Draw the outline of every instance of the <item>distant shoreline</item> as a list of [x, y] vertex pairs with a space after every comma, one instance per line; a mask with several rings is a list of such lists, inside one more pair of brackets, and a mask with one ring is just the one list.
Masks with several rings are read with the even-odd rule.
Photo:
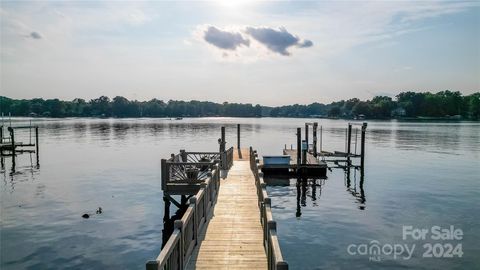
[[79, 98], [69, 101], [64, 101], [57, 99], [44, 99], [40, 98], [26, 99], [16, 99], [0, 96], [0, 113], [4, 115], [40, 117], [112, 117], [121, 118], [142, 117], [165, 118], [200, 117], [272, 117], [305, 118], [346, 119], [356, 120], [369, 119], [390, 119], [440, 121], [480, 120], [480, 92], [464, 95], [458, 91], [451, 91], [447, 90], [435, 93], [425, 92], [401, 92], [393, 99], [387, 96], [376, 96], [370, 100], [364, 101], [354, 98], [324, 104], [316, 102], [309, 104], [297, 104], [273, 107], [247, 103], [233, 103], [225, 102], [221, 103], [193, 100], [188, 101], [176, 100], [165, 101], [157, 99], [152, 99], [147, 101], [129, 100], [124, 97], [118, 96], [111, 99], [105, 95], [88, 101]]
[[[366, 121], [388, 121], [411, 122], [480, 122], [480, 120], [465, 119], [463, 118], [459, 119], [446, 117], [415, 117], [393, 118], [370, 118], [358, 119], [348, 118], [328, 117], [294, 116], [281, 116], [277, 117], [267, 116], [254, 117], [234, 116], [185, 116], [180, 119], [175, 119], [178, 117], [151, 117], [147, 116], [139, 117], [111, 117], [89, 116], [76, 116], [54, 117], [44, 117], [14, 116], [10, 116], [14, 120], [32, 120], [36, 119], [41, 120], [43, 119], [48, 120], [77, 119], [102, 119], [106, 120], [125, 119], [156, 119], [176, 121], [181, 121], [184, 119], [209, 118], [240, 118], [251, 119], [255, 118], [290, 119], [319, 119], [334, 120], [355, 121], [359, 122]], [[8, 116], [3, 115], [3, 122], [8, 122], [9, 116]]]

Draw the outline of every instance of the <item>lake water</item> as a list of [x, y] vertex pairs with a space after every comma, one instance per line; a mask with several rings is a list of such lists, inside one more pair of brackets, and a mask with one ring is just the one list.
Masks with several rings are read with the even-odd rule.
[[[0, 269], [144, 269], [146, 260], [155, 258], [160, 251], [163, 225], [163, 204], [160, 177], [160, 160], [181, 149], [204, 151], [217, 150], [221, 125], [227, 126], [227, 146], [236, 143], [236, 123], [242, 124], [242, 144], [247, 147], [251, 145], [262, 155], [280, 154], [284, 145], [295, 144], [295, 128], [313, 119], [231, 118], [196, 118], [183, 120], [153, 119], [34, 119], [40, 129], [40, 167], [36, 168], [35, 155], [23, 154], [17, 157], [14, 173], [10, 157], [6, 159], [1, 174], [1, 258]], [[342, 169], [334, 169], [325, 180], [316, 180], [317, 185], [298, 184], [294, 178], [282, 186], [268, 186], [282, 251], [291, 269], [480, 269], [480, 163], [480, 123], [452, 123], [369, 121], [366, 139], [366, 162], [362, 186], [359, 171], [350, 171], [350, 182]], [[428, 234], [426, 240], [402, 239], [402, 226], [430, 229], [433, 225], [447, 228], [451, 225], [464, 231], [462, 240], [431, 240]], [[381, 245], [416, 245], [410, 259], [396, 258], [386, 250], [377, 260], [369, 255], [349, 254], [358, 247], [376, 240]], [[346, 121], [317, 119], [323, 127], [323, 149], [344, 151]], [[427, 243], [462, 245], [462, 258], [422, 258]], [[29, 133], [28, 129], [16, 137], [17, 141], [29, 142]], [[84, 212], [93, 215], [88, 219], [81, 218]], [[95, 214], [97, 207], [102, 207], [103, 213]], [[29, 121], [16, 119], [14, 125]]]

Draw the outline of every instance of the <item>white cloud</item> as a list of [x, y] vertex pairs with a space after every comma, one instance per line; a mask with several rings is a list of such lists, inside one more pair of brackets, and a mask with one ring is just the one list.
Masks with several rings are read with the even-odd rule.
[[283, 27], [280, 27], [278, 30], [273, 28], [265, 27], [247, 27], [245, 31], [248, 34], [253, 38], [264, 45], [270, 50], [285, 56], [291, 55], [287, 50], [287, 49], [294, 46], [301, 48], [305, 48], [313, 46], [313, 42], [309, 40], [302, 40], [297, 36], [290, 33]]
[[[249, 26], [231, 26], [224, 29], [214, 26], [208, 25], [197, 27], [198, 31], [194, 34], [201, 40], [221, 50], [222, 58], [226, 58], [232, 55], [232, 52], [243, 47], [251, 47], [249, 55], [258, 55], [265, 54], [265, 50], [284, 56], [292, 55], [287, 49], [294, 47], [301, 48], [307, 48], [313, 46], [313, 42], [309, 40], [304, 40], [297, 36], [290, 33], [283, 27], [278, 28]], [[242, 57], [241, 53], [235, 52], [233, 55], [237, 57]], [[249, 52], [244, 49], [242, 53]], [[253, 41], [253, 46], [250, 46]]]
[[242, 45], [248, 47], [250, 43], [249, 39], [244, 37], [240, 32], [230, 31], [226, 30], [222, 30], [214, 26], [208, 26], [203, 33], [203, 39], [208, 43], [218, 48], [226, 50], [235, 50]]

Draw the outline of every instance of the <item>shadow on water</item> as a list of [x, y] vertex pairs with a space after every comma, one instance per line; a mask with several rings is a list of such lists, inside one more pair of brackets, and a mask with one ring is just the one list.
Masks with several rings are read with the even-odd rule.
[[[162, 249], [165, 245], [172, 234], [174, 230], [174, 224], [175, 220], [180, 220], [188, 208], [187, 197], [181, 194], [181, 202], [177, 205], [176, 201], [172, 197], [172, 201], [169, 200], [168, 197], [164, 196], [164, 206], [165, 206], [163, 222], [162, 237]], [[177, 206], [176, 210], [174, 215], [170, 216], [170, 206], [173, 201], [175, 206]]]

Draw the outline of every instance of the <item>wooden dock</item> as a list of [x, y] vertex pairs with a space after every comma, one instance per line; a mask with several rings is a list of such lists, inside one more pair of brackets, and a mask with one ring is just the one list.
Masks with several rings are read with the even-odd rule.
[[[232, 148], [213, 156], [208, 152], [182, 152], [178, 155], [174, 155], [168, 160], [162, 160], [162, 170], [170, 172], [162, 175], [162, 186], [174, 185], [175, 180], [180, 183], [176, 187], [189, 181], [197, 189], [185, 188], [191, 193], [187, 209], [180, 220], [175, 220], [173, 232], [155, 260], [147, 261], [146, 270], [167, 269], [253, 269], [288, 270], [288, 264], [283, 259], [277, 235], [277, 226], [273, 218], [271, 208], [271, 200], [268, 196], [262, 174], [258, 167], [259, 163], [258, 155], [252, 148], [239, 150]], [[181, 170], [190, 171], [194, 167], [201, 168], [210, 168], [207, 174], [198, 174], [196, 179], [184, 179]], [[205, 162], [184, 162], [210, 154], [213, 158], [224, 157], [220, 163], [212, 165]], [[188, 196], [175, 189], [175, 195]], [[221, 172], [219, 168], [228, 168]], [[225, 179], [219, 179], [222, 173]]]
[[233, 167], [228, 171], [228, 175], [222, 182], [212, 216], [204, 231], [199, 233], [199, 243], [193, 251], [186, 269], [267, 269], [267, 258], [264, 251], [263, 240], [263, 231], [259, 216], [258, 200], [254, 176], [250, 169], [249, 156], [248, 151], [242, 151], [242, 157], [240, 160], [237, 149], [235, 150]]

